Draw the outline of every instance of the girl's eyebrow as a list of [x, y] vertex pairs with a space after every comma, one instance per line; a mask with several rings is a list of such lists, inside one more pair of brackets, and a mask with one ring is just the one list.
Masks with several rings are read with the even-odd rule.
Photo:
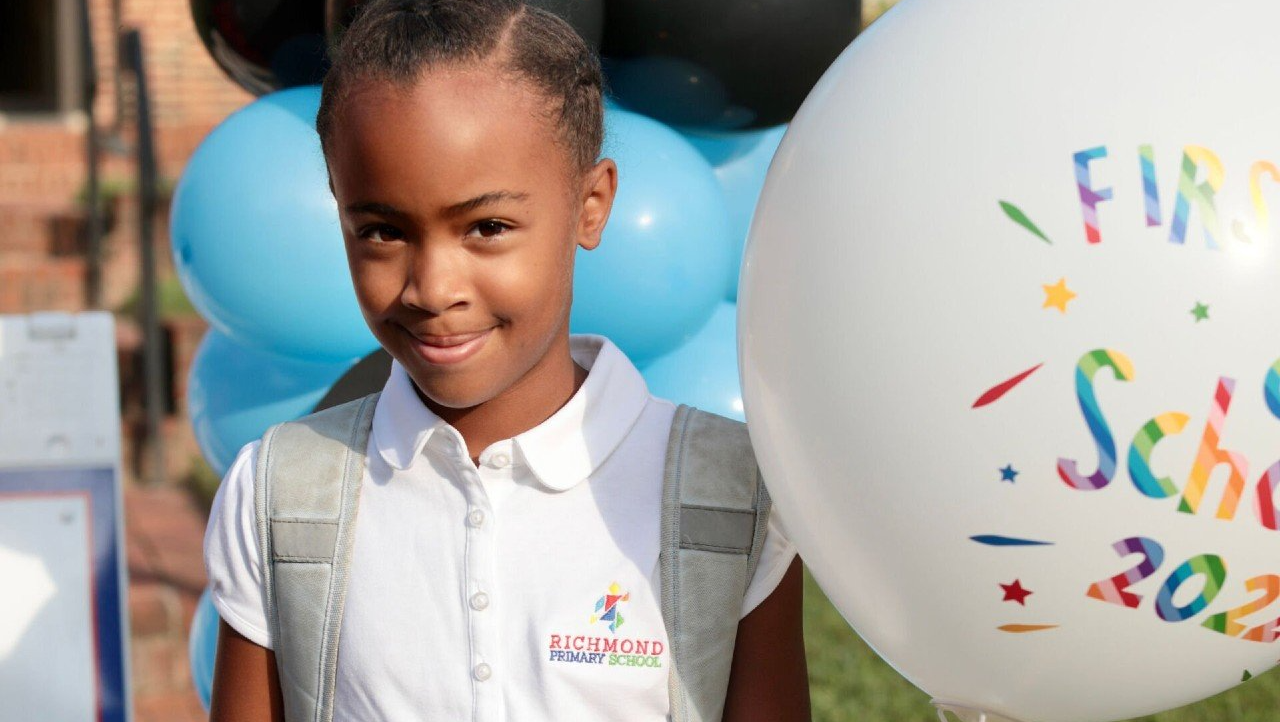
[[472, 198], [449, 206], [442, 211], [442, 215], [449, 217], [461, 215], [487, 205], [504, 201], [525, 201], [529, 197], [527, 193], [501, 190], [488, 192]]
[[362, 213], [402, 217], [409, 214], [388, 204], [376, 202], [357, 202], [348, 205], [346, 209], [349, 214], [357, 214]]
[[[526, 193], [501, 190], [488, 192], [451, 205], [442, 210], [442, 214], [446, 217], [453, 217], [473, 211], [484, 206], [504, 201], [526, 201], [530, 196]], [[377, 202], [358, 202], [348, 205], [346, 210], [350, 214], [357, 214], [364, 213], [398, 217], [407, 217], [408, 213], [389, 204]]]

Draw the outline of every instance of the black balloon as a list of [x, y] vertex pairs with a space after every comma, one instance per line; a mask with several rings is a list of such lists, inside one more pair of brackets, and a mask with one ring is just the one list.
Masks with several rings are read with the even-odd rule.
[[324, 397], [318, 402], [312, 411], [319, 411], [351, 401], [381, 390], [384, 386], [390, 372], [392, 358], [384, 349], [380, 348], [361, 360], [334, 383]]
[[623, 106], [672, 125], [708, 130], [737, 130], [772, 126], [789, 121], [820, 76], [857, 34], [861, 26], [861, 0], [608, 0], [602, 51], [613, 96]]
[[[526, 0], [527, 4], [547, 10], [566, 20], [593, 49], [599, 49], [604, 23], [604, 0]], [[350, 23], [363, 0], [327, 0], [326, 19], [330, 38], [335, 40]]]
[[191, 10], [197, 31], [210, 54], [228, 76], [251, 93], [262, 95], [279, 89], [321, 82], [329, 65], [326, 46], [324, 20], [324, 0], [191, 0]]

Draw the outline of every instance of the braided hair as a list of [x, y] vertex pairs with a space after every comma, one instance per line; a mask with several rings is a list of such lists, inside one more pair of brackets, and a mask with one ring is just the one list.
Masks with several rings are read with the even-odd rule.
[[527, 5], [523, 0], [368, 0], [331, 50], [332, 64], [324, 79], [316, 125], [326, 156], [337, 119], [337, 110], [352, 89], [362, 83], [378, 80], [410, 85], [433, 66], [495, 60], [500, 68], [534, 84], [547, 100], [560, 137], [576, 168], [584, 171], [598, 160], [603, 140], [603, 107], [604, 85], [599, 59], [568, 23], [548, 11]]

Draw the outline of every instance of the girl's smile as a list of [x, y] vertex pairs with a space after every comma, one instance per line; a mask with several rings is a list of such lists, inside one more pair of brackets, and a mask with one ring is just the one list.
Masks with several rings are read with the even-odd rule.
[[491, 328], [476, 333], [444, 335], [419, 335], [411, 334], [417, 342], [414, 349], [429, 363], [439, 365], [459, 363], [475, 355], [484, 345], [493, 329]]

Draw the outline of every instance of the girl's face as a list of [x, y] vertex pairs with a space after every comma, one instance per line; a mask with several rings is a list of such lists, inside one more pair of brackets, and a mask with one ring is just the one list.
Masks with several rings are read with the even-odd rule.
[[[534, 86], [507, 76], [489, 64], [430, 69], [412, 87], [374, 81], [355, 88], [341, 103], [327, 155], [332, 190], [337, 202], [355, 291], [367, 323], [384, 348], [403, 365], [424, 395], [444, 407], [463, 409], [482, 404], [515, 385], [544, 363], [558, 338], [566, 351], [575, 248], [596, 248], [616, 189], [616, 166], [606, 159], [582, 174], [560, 142], [547, 101]], [[474, 349], [464, 359], [447, 362], [444, 356]], [[446, 348], [479, 333], [482, 341]]]

